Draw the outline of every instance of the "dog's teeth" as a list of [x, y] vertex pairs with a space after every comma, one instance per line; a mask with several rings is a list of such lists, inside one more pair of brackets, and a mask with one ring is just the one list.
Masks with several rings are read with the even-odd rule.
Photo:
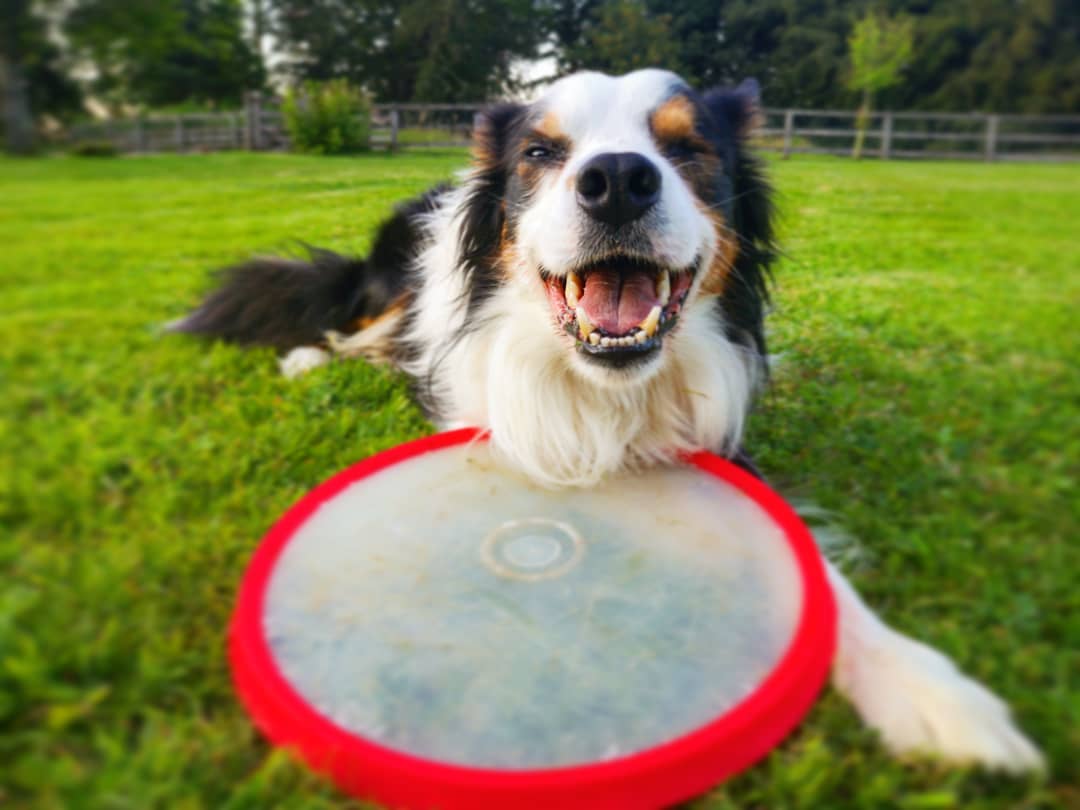
[[588, 339], [595, 329], [589, 320], [583, 307], [578, 306], [575, 310], [575, 314], [579, 329], [580, 334], [583, 339]]
[[601, 342], [601, 346], [605, 347], [609, 347], [613, 345], [613, 340], [609, 337], [603, 337], [600, 342]]
[[659, 325], [662, 307], [658, 305], [653, 307], [647, 316], [640, 324], [640, 330], [649, 337], [652, 337], [656, 332]]
[[571, 272], [567, 275], [565, 287], [565, 298], [568, 306], [572, 309], [576, 309], [578, 305], [582, 291], [580, 278], [575, 272]]
[[659, 299], [661, 306], [666, 306], [670, 299], [671, 288], [670, 281], [670, 273], [666, 270], [662, 270], [657, 277], [656, 289], [656, 293]]
[[642, 331], [638, 331], [634, 337], [635, 342], [638, 344], [642, 344], [646, 342], [650, 339], [648, 335]]
[[591, 345], [595, 346], [601, 344], [601, 337], [599, 333], [594, 331], [588, 335], [588, 340]]

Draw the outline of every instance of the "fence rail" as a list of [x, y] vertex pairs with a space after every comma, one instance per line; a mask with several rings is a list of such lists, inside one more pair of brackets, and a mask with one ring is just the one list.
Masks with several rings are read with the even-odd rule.
[[[966, 113], [881, 112], [869, 116], [862, 157], [881, 159], [943, 158], [994, 161], [1080, 161], [1080, 116], [1056, 115], [1043, 116]], [[288, 148], [289, 139], [279, 107], [257, 94], [249, 94], [243, 110], [104, 121], [76, 126], [69, 134], [70, 142], [107, 141], [122, 152], [215, 151], [232, 149], [271, 150]], [[372, 112], [372, 147], [391, 150], [466, 146], [471, 138], [473, 121], [482, 104], [435, 104], [401, 103], [374, 105]], [[760, 149], [780, 152], [784, 157], [798, 153], [850, 155], [856, 134], [856, 113], [849, 110], [775, 109], [764, 109], [764, 125], [754, 134], [754, 144]]]

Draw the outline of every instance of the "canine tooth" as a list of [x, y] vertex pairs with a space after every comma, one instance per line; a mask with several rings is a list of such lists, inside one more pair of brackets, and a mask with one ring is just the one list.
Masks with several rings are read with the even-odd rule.
[[651, 338], [656, 332], [659, 324], [662, 308], [658, 305], [653, 307], [647, 316], [640, 324], [641, 331]]
[[670, 273], [666, 270], [662, 270], [657, 278], [656, 291], [661, 306], [666, 306], [669, 301], [671, 292], [670, 279]]
[[582, 291], [580, 278], [575, 272], [571, 272], [567, 275], [565, 287], [565, 298], [568, 305], [571, 309], [576, 309], [578, 305]]
[[601, 337], [598, 332], [594, 331], [588, 335], [588, 339], [590, 344], [595, 346], [601, 344]]
[[583, 307], [578, 306], [575, 310], [575, 314], [581, 335], [585, 338], [588, 338], [590, 334], [594, 332], [595, 328], [588, 319], [587, 315]]
[[634, 338], [636, 343], [641, 344], [645, 343], [649, 340], [649, 336], [645, 334], [642, 330], [636, 333]]
[[609, 347], [613, 344], [613, 340], [609, 337], [603, 337], [601, 340], [601, 345], [604, 347]]

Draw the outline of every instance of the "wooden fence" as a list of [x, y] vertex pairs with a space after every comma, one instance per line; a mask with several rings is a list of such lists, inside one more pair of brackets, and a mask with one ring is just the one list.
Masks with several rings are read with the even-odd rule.
[[[898, 158], [967, 159], [991, 161], [1080, 161], [1080, 116], [1040, 116], [882, 111], [870, 116], [862, 155], [867, 158], [890, 159]], [[282, 115], [277, 105], [251, 93], [242, 111], [149, 117], [88, 123], [72, 128], [71, 142], [108, 141], [122, 152], [213, 151], [232, 149], [271, 150], [288, 148], [289, 141]], [[468, 145], [475, 115], [483, 106], [479, 104], [375, 104], [372, 113], [372, 147], [385, 149], [458, 147]], [[757, 148], [779, 152], [785, 157], [795, 153], [851, 155], [854, 138], [856, 112], [843, 110], [765, 109], [764, 124], [753, 138]]]

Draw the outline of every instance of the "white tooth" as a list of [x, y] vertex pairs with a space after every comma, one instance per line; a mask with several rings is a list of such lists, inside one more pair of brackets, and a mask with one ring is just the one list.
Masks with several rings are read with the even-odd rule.
[[656, 291], [661, 306], [666, 306], [669, 301], [671, 292], [670, 279], [670, 273], [666, 270], [662, 270], [657, 278]]
[[603, 337], [601, 340], [601, 345], [604, 347], [609, 347], [613, 344], [613, 340], [609, 337]]
[[639, 344], [645, 343], [649, 340], [649, 336], [644, 333], [643, 331], [639, 331], [635, 336], [635, 342]]
[[583, 308], [579, 306], [575, 309], [575, 313], [581, 336], [584, 338], [588, 338], [590, 334], [595, 330], [588, 318]]
[[659, 324], [662, 307], [658, 305], [653, 307], [647, 316], [639, 325], [641, 329], [648, 337], [652, 337], [656, 332]]
[[588, 339], [590, 344], [595, 346], [601, 344], [601, 337], [599, 333], [594, 331], [588, 335]]
[[566, 278], [565, 291], [565, 298], [568, 305], [571, 309], [576, 309], [578, 305], [582, 291], [580, 278], [576, 273], [570, 272]]

